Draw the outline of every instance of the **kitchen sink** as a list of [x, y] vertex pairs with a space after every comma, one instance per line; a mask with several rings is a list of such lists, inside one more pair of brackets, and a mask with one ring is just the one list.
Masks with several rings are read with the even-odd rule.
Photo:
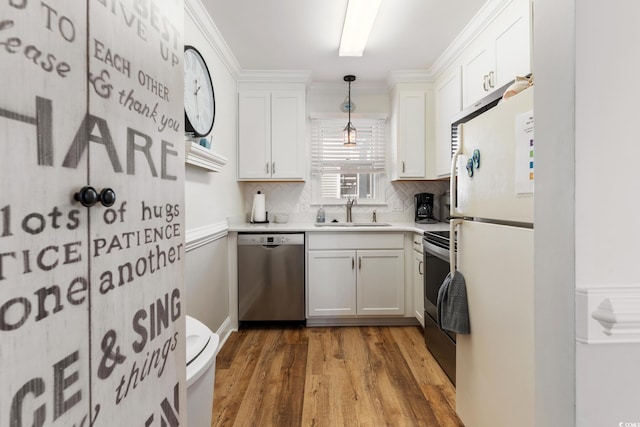
[[314, 225], [318, 227], [371, 227], [390, 226], [390, 223], [378, 222], [329, 222], [325, 223], [315, 223]]

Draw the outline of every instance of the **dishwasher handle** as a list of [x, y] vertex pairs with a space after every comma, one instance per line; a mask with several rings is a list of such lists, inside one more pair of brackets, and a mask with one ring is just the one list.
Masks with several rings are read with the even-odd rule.
[[291, 246], [304, 245], [304, 233], [263, 233], [258, 234], [254, 233], [248, 234], [239, 233], [237, 243], [238, 246], [261, 246], [267, 248], [282, 246]]
[[277, 245], [270, 244], [266, 244], [268, 245], [262, 245], [263, 248], [268, 249], [273, 249], [277, 248], [282, 245], [276, 244]]

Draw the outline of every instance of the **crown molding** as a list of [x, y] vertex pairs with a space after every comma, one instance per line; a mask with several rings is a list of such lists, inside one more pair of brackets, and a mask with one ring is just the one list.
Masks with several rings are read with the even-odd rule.
[[463, 29], [449, 46], [438, 58], [431, 67], [428, 73], [433, 81], [449, 66], [454, 63], [463, 52], [496, 18], [513, 0], [488, 0], [466, 26]]
[[[347, 89], [347, 83], [341, 81], [339, 82], [330, 82], [332, 83], [325, 82], [311, 83], [309, 89], [309, 93], [340, 93], [345, 94]], [[372, 83], [362, 83], [357, 81], [352, 84], [352, 94], [358, 95], [359, 94], [388, 94], [388, 89], [384, 83], [380, 84]]]
[[[260, 82], [303, 83], [312, 90], [325, 93], [344, 90], [344, 82], [332, 83], [313, 83], [311, 70], [243, 70], [229, 47], [220, 33], [201, 0], [185, 0], [185, 12], [196, 24], [199, 30], [205, 37], [224, 64], [238, 82]], [[397, 83], [433, 82], [449, 66], [454, 63], [462, 53], [513, 0], [489, 0], [478, 12], [428, 70], [395, 70], [390, 72], [386, 84], [359, 84], [358, 93], [384, 93]]]
[[429, 70], [392, 70], [389, 74], [387, 81], [389, 87], [393, 87], [396, 83], [426, 83], [433, 82], [435, 79], [431, 71]]
[[257, 83], [261, 82], [278, 83], [304, 83], [307, 87], [311, 82], [312, 75], [311, 71], [303, 70], [240, 70], [238, 77], [238, 82], [248, 82]]
[[240, 65], [233, 53], [222, 36], [208, 12], [200, 0], [185, 0], [185, 14], [191, 18], [195, 23], [198, 29], [204, 36], [230, 73], [237, 79], [241, 71]]

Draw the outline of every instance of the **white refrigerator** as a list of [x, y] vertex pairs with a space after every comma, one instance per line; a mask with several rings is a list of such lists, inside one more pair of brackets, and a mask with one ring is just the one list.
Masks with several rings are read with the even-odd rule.
[[534, 152], [533, 125], [533, 88], [529, 88], [460, 126], [459, 131], [459, 148], [452, 162], [451, 197], [451, 216], [459, 219], [451, 221], [451, 236], [457, 231], [457, 255], [451, 253], [452, 269], [457, 268], [466, 279], [471, 334], [457, 335], [456, 410], [466, 427], [533, 426], [534, 399], [533, 244], [533, 194]]

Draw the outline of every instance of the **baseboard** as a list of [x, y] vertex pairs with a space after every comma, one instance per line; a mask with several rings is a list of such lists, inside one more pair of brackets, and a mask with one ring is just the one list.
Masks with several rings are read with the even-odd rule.
[[216, 332], [220, 338], [218, 346], [216, 353], [222, 348], [233, 331], [231, 324], [231, 320], [228, 316]]
[[308, 318], [306, 322], [307, 327], [330, 326], [415, 326], [420, 326], [420, 323], [413, 317], [401, 317], [379, 318], [364, 318], [360, 317], [348, 318], [338, 318], [322, 317], [320, 318]]

